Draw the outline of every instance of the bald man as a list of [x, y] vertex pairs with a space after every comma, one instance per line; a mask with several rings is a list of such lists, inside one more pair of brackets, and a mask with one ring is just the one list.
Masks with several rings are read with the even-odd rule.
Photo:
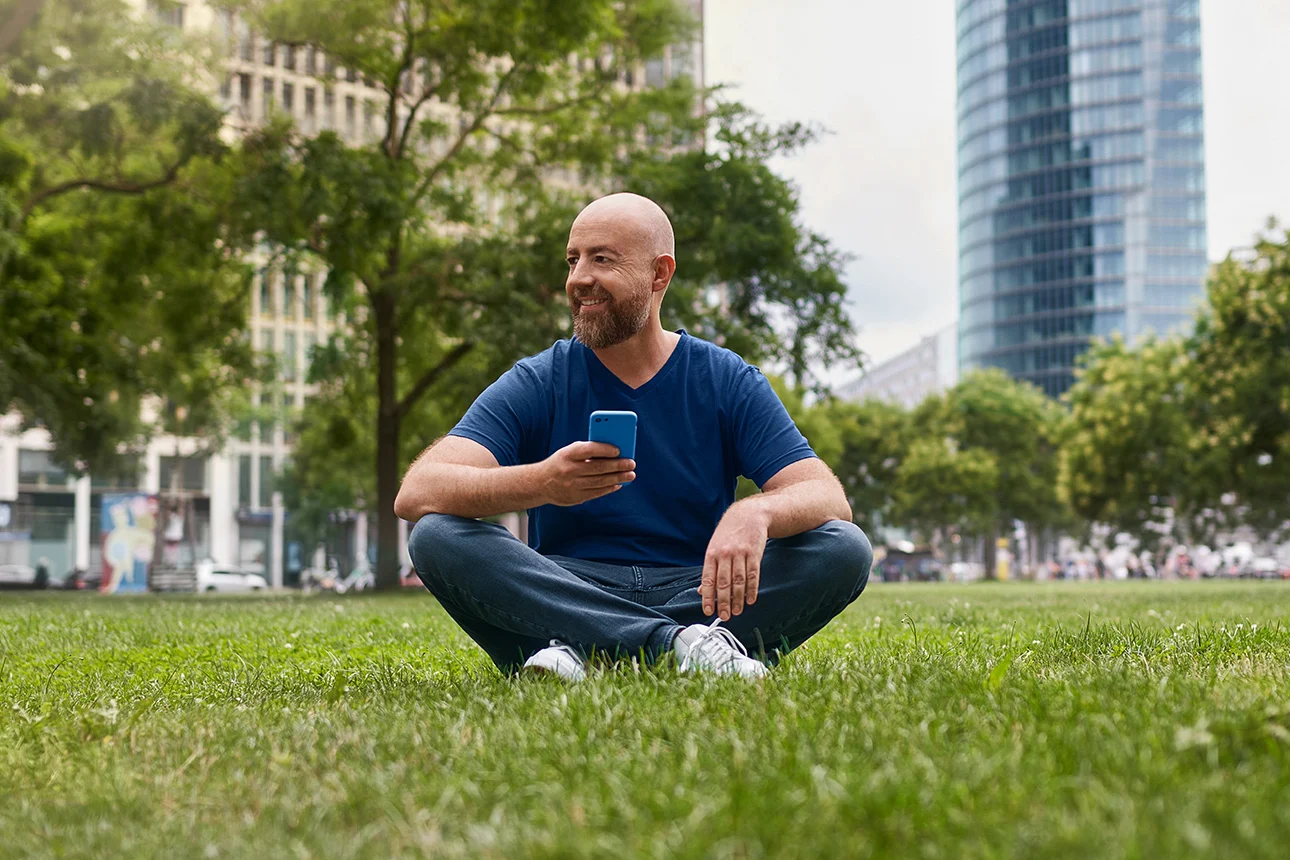
[[[394, 508], [398, 517], [415, 522], [408, 548], [422, 582], [504, 673], [525, 669], [581, 680], [589, 655], [675, 657], [681, 669], [760, 677], [780, 655], [802, 643], [859, 596], [866, 584], [873, 556], [869, 541], [854, 523], [840, 482], [816, 456], [759, 370], [730, 351], [660, 324], [660, 307], [676, 268], [673, 229], [663, 209], [642, 196], [615, 193], [590, 203], [572, 224], [567, 250], [569, 302], [575, 336], [516, 364], [479, 397], [452, 431], [420, 455], [406, 474]], [[638, 414], [636, 461], [621, 458], [613, 445], [585, 441], [590, 413], [597, 410], [626, 410]], [[527, 547], [499, 525], [475, 519], [525, 509], [531, 515]], [[735, 503], [736, 477], [747, 475], [763, 492]]]

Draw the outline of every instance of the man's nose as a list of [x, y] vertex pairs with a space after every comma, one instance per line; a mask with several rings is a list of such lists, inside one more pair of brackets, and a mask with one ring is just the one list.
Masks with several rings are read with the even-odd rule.
[[590, 274], [590, 266], [579, 259], [570, 273], [567, 280], [568, 285], [573, 286], [593, 286], [594, 280]]

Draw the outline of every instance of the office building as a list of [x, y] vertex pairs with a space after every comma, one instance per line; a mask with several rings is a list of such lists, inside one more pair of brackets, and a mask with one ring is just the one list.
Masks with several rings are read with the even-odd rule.
[[907, 408], [912, 408], [929, 396], [954, 386], [958, 381], [957, 323], [953, 323], [924, 338], [916, 345], [887, 360], [867, 369], [861, 377], [838, 388], [837, 395], [842, 399], [854, 401], [877, 399], [897, 403]]
[[1094, 338], [1120, 333], [1131, 339], [1150, 331], [1163, 333], [1186, 329], [1203, 294], [1207, 263], [1206, 211], [1199, 1], [1189, 0], [957, 0], [960, 297], [960, 368], [999, 367], [1057, 397], [1071, 385], [1076, 361]]

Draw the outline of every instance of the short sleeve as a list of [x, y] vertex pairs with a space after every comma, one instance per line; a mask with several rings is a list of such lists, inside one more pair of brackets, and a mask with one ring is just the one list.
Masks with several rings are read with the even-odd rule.
[[740, 372], [733, 387], [734, 402], [731, 411], [731, 431], [739, 472], [761, 487], [783, 468], [795, 462], [816, 456], [808, 442], [798, 429], [765, 377], [758, 368], [747, 364]]
[[517, 364], [501, 376], [480, 395], [449, 434], [469, 439], [486, 447], [494, 456], [500, 466], [514, 466], [530, 462], [537, 441], [547, 435], [551, 420], [549, 398], [540, 375], [525, 361]]

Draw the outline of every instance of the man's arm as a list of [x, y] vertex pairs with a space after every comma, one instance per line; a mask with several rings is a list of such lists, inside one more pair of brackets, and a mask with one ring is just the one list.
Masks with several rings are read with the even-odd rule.
[[744, 499], [731, 506], [727, 513], [738, 508], [756, 512], [765, 518], [768, 538], [784, 538], [812, 530], [834, 520], [852, 521], [852, 512], [841, 484], [825, 463], [817, 458], [806, 458], [784, 467], [763, 485], [761, 493]]
[[558, 451], [540, 463], [502, 467], [487, 447], [464, 437], [445, 436], [421, 454], [408, 470], [395, 501], [394, 512], [399, 518], [414, 522], [429, 513], [441, 513], [474, 519], [551, 504], [571, 506], [616, 491], [621, 483], [634, 481], [634, 461], [616, 459], [617, 448], [602, 443], [576, 442]]
[[851, 521], [852, 513], [840, 483], [825, 464], [816, 458], [807, 458], [786, 466], [763, 484], [762, 493], [742, 500], [727, 508], [708, 545], [699, 591], [705, 615], [718, 614], [722, 620], [741, 614], [745, 605], [756, 602], [760, 578], [760, 564], [768, 539], [788, 537], [814, 529], [834, 520]]

